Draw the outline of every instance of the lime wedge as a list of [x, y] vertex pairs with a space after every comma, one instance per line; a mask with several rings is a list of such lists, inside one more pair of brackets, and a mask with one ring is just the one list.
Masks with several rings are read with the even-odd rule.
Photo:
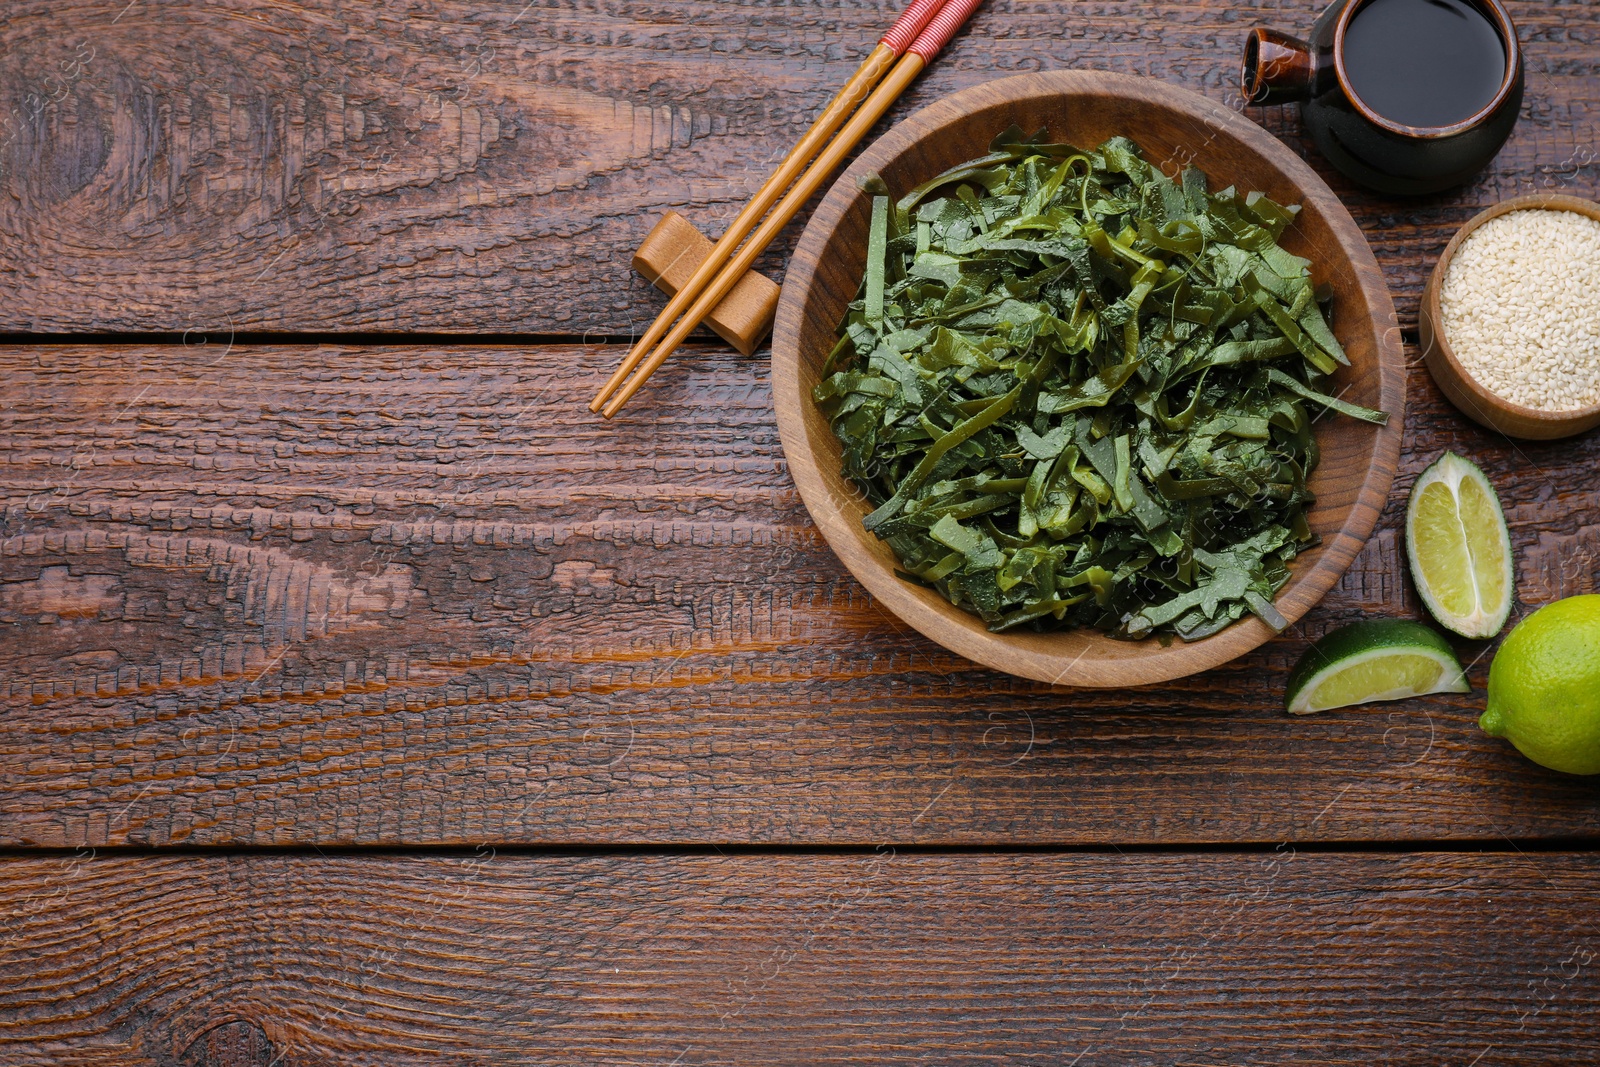
[[1309, 647], [1289, 676], [1285, 706], [1291, 713], [1302, 714], [1369, 702], [1395, 700], [1438, 692], [1466, 692], [1471, 689], [1451, 648], [1440, 634], [1419, 623], [1403, 620], [1365, 620], [1332, 631]]
[[1443, 627], [1468, 638], [1490, 638], [1499, 632], [1509, 615], [1514, 597], [1512, 550], [1501, 506], [1493, 488], [1477, 465], [1449, 451], [1424, 471], [1412, 488], [1406, 515], [1406, 549], [1415, 585], [1428, 611]]

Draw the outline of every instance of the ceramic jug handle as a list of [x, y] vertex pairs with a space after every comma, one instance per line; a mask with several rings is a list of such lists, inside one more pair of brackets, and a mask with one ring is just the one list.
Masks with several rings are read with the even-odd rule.
[[1241, 72], [1241, 90], [1248, 104], [1257, 105], [1307, 99], [1312, 93], [1316, 70], [1315, 54], [1307, 43], [1295, 37], [1267, 28], [1257, 27], [1247, 34]]

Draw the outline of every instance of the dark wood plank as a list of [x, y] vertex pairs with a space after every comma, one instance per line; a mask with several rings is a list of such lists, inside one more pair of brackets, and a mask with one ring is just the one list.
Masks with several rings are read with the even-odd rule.
[[[1410, 481], [1446, 446], [1475, 458], [1501, 487], [1516, 544], [1520, 590], [1528, 605], [1594, 587], [1600, 564], [1600, 439], [1512, 446], [1446, 409], [1420, 366], [1413, 366], [1407, 455], [1379, 531], [1339, 587], [1291, 633], [1229, 666], [1170, 685], [1115, 692], [1054, 690], [991, 673], [941, 651], [880, 611], [825, 548], [795, 495], [777, 445], [766, 363], [704, 346], [664, 368], [648, 403], [603, 426], [582, 406], [620, 355], [615, 348], [0, 348], [0, 501], [0, 841], [43, 845], [734, 841], [872, 844], [902, 834], [906, 812], [926, 812], [905, 834], [924, 842], [1166, 842], [1538, 837], [1600, 831], [1600, 800], [1591, 783], [1541, 771], [1475, 728], [1482, 693], [1292, 718], [1281, 712], [1283, 678], [1310, 638], [1367, 614], [1417, 614], [1396, 529]], [[1469, 671], [1481, 687], [1488, 658]]]
[[[323, 0], [267, 6], [243, 0], [10, 0], [0, 35], [0, 301], [0, 329], [25, 331], [242, 329], [620, 332], [643, 329], [662, 299], [628, 269], [630, 254], [664, 210], [677, 207], [710, 233], [729, 220], [889, 21], [895, 4], [876, 2], [765, 4], [695, 0], [499, 3], [415, 0], [404, 9]], [[1521, 125], [1491, 169], [1466, 189], [1414, 200], [1361, 193], [1310, 155], [1358, 216], [1397, 295], [1402, 323], [1411, 325], [1426, 270], [1455, 227], [1480, 208], [1515, 193], [1554, 188], [1592, 197], [1600, 192], [1600, 8], [1590, 2], [1511, 2], [1526, 49], [1527, 92]], [[1089, 67], [1149, 75], [1237, 103], [1237, 68], [1245, 29], [1260, 22], [1303, 33], [1324, 0], [1033, 2], [991, 0], [890, 117], [982, 80], [1042, 68]], [[1255, 116], [1305, 155], [1311, 154], [1293, 110], [1275, 107]], [[799, 227], [765, 261], [776, 275]]]
[[887, 849], [861, 855], [549, 858], [471, 853], [453, 856], [33, 858], [0, 864], [0, 1055], [10, 1067], [219, 1065], [300, 1067], [369, 1064], [1057, 1063], [1062, 1064], [1545, 1064], [1590, 1062], [1600, 978], [1600, 858], [1576, 854], [1398, 855], [910, 855]]

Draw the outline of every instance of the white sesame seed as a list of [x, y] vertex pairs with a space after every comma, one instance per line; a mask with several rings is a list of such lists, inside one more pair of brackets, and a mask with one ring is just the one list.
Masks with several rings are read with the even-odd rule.
[[1484, 388], [1518, 405], [1549, 411], [1571, 410], [1600, 404], [1600, 221], [1571, 210], [1529, 210], [1512, 211], [1480, 225], [1459, 246], [1439, 290], [1444, 334], [1461, 367]]

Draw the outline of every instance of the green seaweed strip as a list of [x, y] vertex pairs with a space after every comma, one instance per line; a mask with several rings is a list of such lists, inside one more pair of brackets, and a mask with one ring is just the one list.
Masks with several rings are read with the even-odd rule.
[[934, 442], [894, 495], [862, 521], [869, 532], [894, 515], [904, 503], [908, 496], [922, 484], [946, 452], [965, 441], [1006, 413], [1021, 391], [1019, 386], [1010, 392], [988, 404], [980, 411], [957, 425]]
[[887, 266], [885, 261], [888, 236], [889, 197], [885, 196], [875, 196], [872, 201], [872, 207], [866, 268], [864, 313], [868, 326], [881, 331], [884, 317], [884, 292]]
[[1388, 416], [1329, 396], [1327, 376], [1347, 361], [1315, 295], [1310, 263], [1278, 245], [1298, 210], [1255, 193], [1210, 192], [1204, 174], [1189, 167], [1177, 183], [1143, 161], [1134, 143], [1120, 137], [1087, 152], [1012, 130], [997, 137], [988, 155], [951, 169], [893, 201], [880, 181], [873, 184], [864, 276], [813, 394], [843, 445], [844, 469], [874, 504], [863, 523], [894, 550], [903, 579], [929, 584], [998, 631], [1088, 626], [1128, 639], [1160, 634], [1198, 641], [1250, 615], [1279, 630], [1287, 623], [1273, 602], [1295, 556], [1315, 541], [1305, 514], [1318, 455], [1307, 404], [1378, 424]]
[[1304, 383], [1274, 368], [1268, 371], [1270, 379], [1275, 383], [1306, 399], [1348, 416], [1377, 425], [1385, 425], [1388, 420], [1388, 413], [1348, 403], [1332, 396], [1316, 391]]

